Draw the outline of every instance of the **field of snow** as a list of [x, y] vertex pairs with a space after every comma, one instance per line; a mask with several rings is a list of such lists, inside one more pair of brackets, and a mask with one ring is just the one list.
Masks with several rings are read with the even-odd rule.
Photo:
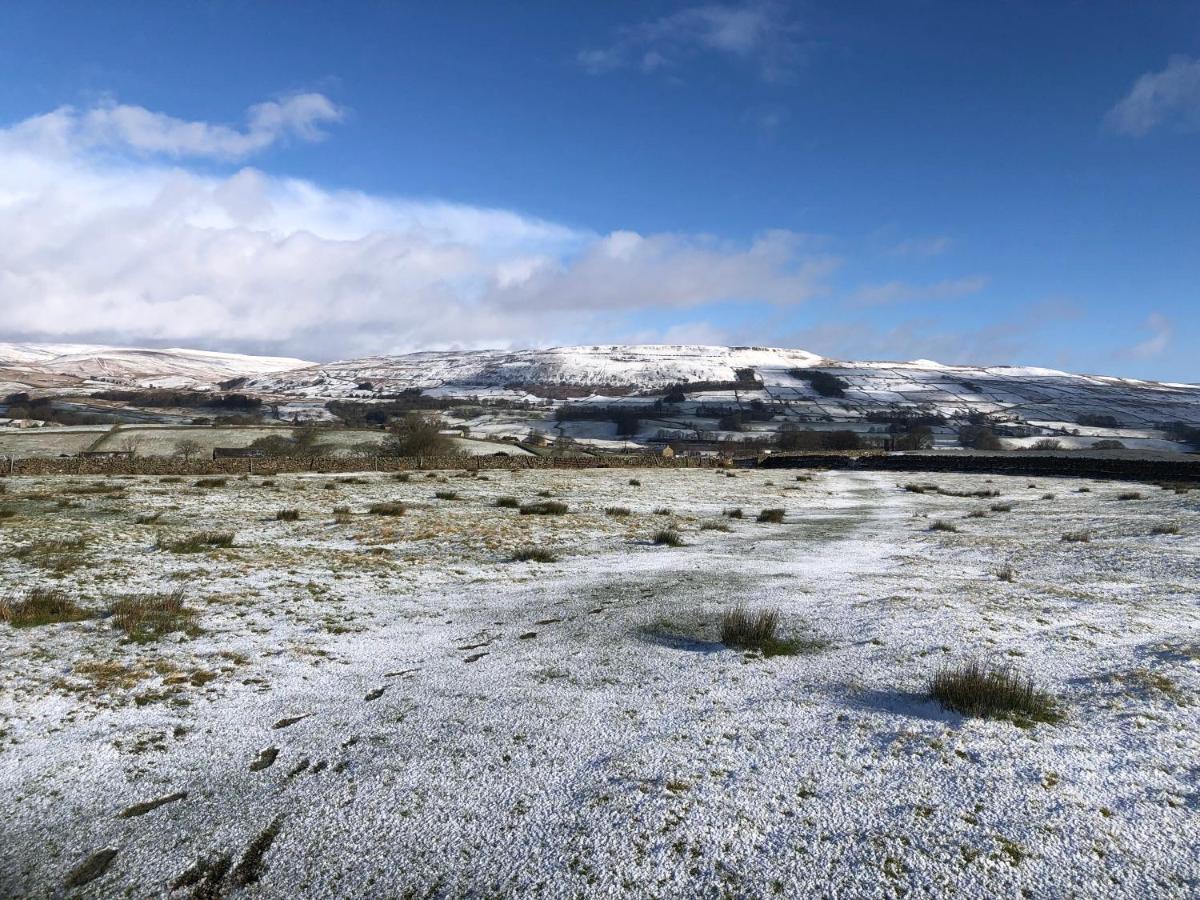
[[[10, 600], [34, 588], [60, 587], [89, 614], [84, 620], [0, 631], [0, 896], [168, 896], [222, 896], [243, 889], [246, 896], [867, 897], [890, 895], [1184, 897], [1200, 892], [1195, 836], [1200, 830], [1200, 494], [1096, 481], [935, 475], [941, 493], [913, 493], [887, 474], [674, 470], [588, 470], [344, 477], [290, 475], [205, 486], [155, 479], [5, 479], [0, 502], [0, 579]], [[931, 673], [973, 655], [1015, 662], [1058, 697], [1065, 719], [1026, 727], [946, 712], [925, 691]], [[736, 603], [781, 609], [783, 631], [808, 641], [807, 653], [766, 658], [718, 642], [719, 615]], [[140, 643], [128, 641], [103, 612], [121, 596], [182, 589], [192, 628]], [[186, 553], [154, 548], [202, 531], [230, 531], [233, 546]], [[565, 515], [522, 515], [495, 499], [541, 500], [544, 492], [569, 506]], [[532, 545], [558, 553], [554, 563], [510, 562], [513, 552]], [[654, 546], [650, 535], [669, 524], [683, 536], [683, 547]], [[403, 501], [405, 515], [370, 515], [371, 504]], [[770, 506], [787, 510], [782, 525], [753, 521]]]

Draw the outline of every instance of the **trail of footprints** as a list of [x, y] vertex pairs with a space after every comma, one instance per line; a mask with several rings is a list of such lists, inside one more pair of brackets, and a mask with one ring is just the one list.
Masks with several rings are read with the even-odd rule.
[[[171, 882], [170, 892], [190, 891], [191, 900], [217, 900], [229, 893], [257, 882], [265, 868], [265, 858], [279, 834], [285, 819], [284, 814], [277, 814], [244, 849], [235, 865], [233, 854], [217, 850], [199, 858]], [[119, 848], [107, 847], [92, 853], [68, 872], [63, 883], [65, 888], [79, 888], [105, 875], [119, 855]], [[178, 791], [167, 795], [131, 805], [117, 815], [122, 819], [138, 818], [170, 804], [187, 801], [188, 791]], [[500, 634], [484, 629], [468, 639], [468, 643], [455, 647], [460, 651], [477, 651], [462, 658], [464, 662], [472, 664], [490, 653], [485, 649], [501, 638]], [[284, 778], [285, 783], [303, 775], [318, 776], [329, 768], [329, 761], [321, 758], [315, 762], [305, 755], [289, 769]], [[248, 765], [249, 771], [259, 773], [272, 768], [283, 753], [278, 746], [263, 747]], [[271, 726], [272, 730], [285, 730], [315, 715], [307, 712], [279, 719]], [[362, 702], [373, 702], [384, 696], [389, 686], [383, 685], [366, 693]], [[419, 672], [419, 667], [385, 673], [384, 678], [407, 678]], [[535, 621], [533, 626], [544, 627], [564, 622], [563, 618], [549, 617]], [[340, 744], [340, 749], [346, 750], [358, 743], [358, 737], [352, 737]], [[537, 638], [538, 631], [521, 632], [517, 637], [523, 640]], [[348, 767], [344, 759], [333, 765], [334, 773], [343, 772]], [[588, 611], [593, 614], [604, 612], [604, 606]]]

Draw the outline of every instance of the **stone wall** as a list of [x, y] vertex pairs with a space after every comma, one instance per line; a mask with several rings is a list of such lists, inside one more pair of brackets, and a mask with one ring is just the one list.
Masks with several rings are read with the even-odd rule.
[[390, 472], [443, 469], [465, 470], [520, 469], [641, 468], [645, 467], [674, 468], [710, 467], [717, 464], [714, 459], [691, 457], [671, 459], [645, 454], [595, 457], [482, 456], [459, 456], [408, 458], [376, 456], [356, 457], [337, 456], [302, 458], [229, 458], [186, 462], [171, 457], [151, 457], [127, 459], [87, 459], [75, 457], [47, 458], [0, 458], [0, 475], [168, 475], [187, 476], [259, 474], [264, 475], [305, 472], [336, 474], [369, 471]]

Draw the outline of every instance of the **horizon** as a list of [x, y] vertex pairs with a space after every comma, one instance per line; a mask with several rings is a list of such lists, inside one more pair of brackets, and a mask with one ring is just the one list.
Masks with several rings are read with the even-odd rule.
[[[797, 347], [839, 360], [935, 360], [945, 365], [1024, 366], [1178, 383], [1197, 381], [1189, 351], [1200, 329], [1194, 159], [1200, 127], [1200, 31], [1188, 3], [1135, 7], [1113, 1], [1085, 7], [1025, 3], [970, 9], [951, 4], [625, 3], [571, 10], [536, 2], [491, 18], [454, 3], [438, 8], [356, 7], [333, 14], [319, 4], [247, 8], [220, 2], [190, 8], [40, 4], [14, 8], [0, 43], [0, 341], [187, 348], [328, 361], [411, 352], [621, 344]], [[53, 46], [38, 38], [66, 19], [74, 24]]]

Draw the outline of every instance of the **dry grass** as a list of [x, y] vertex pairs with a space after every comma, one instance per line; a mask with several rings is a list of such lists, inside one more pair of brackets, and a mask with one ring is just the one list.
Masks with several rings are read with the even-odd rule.
[[723, 511], [723, 515], [728, 518], [735, 519], [742, 519], [744, 515], [742, 508], [730, 508]]
[[929, 681], [929, 692], [943, 707], [966, 715], [990, 718], [1011, 718], [1023, 724], [1033, 722], [1056, 722], [1063, 718], [1053, 697], [1038, 687], [1033, 677], [1005, 664], [991, 664], [976, 660], [969, 660], [956, 667], [949, 667], [938, 670]]
[[655, 545], [675, 547], [683, 546], [683, 540], [679, 533], [673, 529], [666, 528], [656, 531], [652, 537], [652, 541]]
[[1004, 502], [992, 503], [989, 509], [993, 512], [1002, 512], [1006, 513], [1012, 511], [1013, 507], [1011, 503]]
[[434, 495], [436, 499], [450, 501], [459, 500], [460, 496], [457, 491], [442, 490], [440, 491], [436, 491]]
[[728, 532], [732, 531], [731, 527], [725, 522], [720, 520], [706, 520], [701, 523], [700, 527], [702, 531], [713, 531]]
[[520, 504], [516, 497], [509, 496], [503, 496], [496, 498], [494, 505], [499, 508], [519, 508]]
[[292, 509], [280, 509], [275, 515], [275, 520], [290, 522], [300, 520], [300, 513], [298, 509], [290, 508]]
[[1119, 501], [1130, 501], [1143, 499], [1143, 495], [1139, 492], [1135, 491], [1129, 491], [1118, 494], [1116, 499]]
[[511, 561], [516, 562], [528, 562], [551, 563], [557, 561], [557, 556], [549, 550], [541, 547], [535, 547], [531, 546], [517, 549], [511, 557]]
[[958, 530], [957, 526], [950, 522], [939, 519], [933, 522], [930, 526], [930, 531], [951, 532], [957, 532]]
[[518, 508], [521, 515], [558, 515], [565, 514], [568, 510], [568, 505], [564, 503], [556, 501], [536, 501], [523, 504]]
[[777, 608], [751, 610], [741, 604], [723, 613], [721, 624], [721, 642], [730, 647], [757, 649], [775, 640], [781, 614]]
[[768, 523], [779, 524], [784, 522], [785, 510], [781, 508], [769, 508], [761, 510], [756, 519], [759, 523]]
[[373, 515], [390, 516], [399, 516], [404, 515], [407, 509], [404, 503], [397, 501], [387, 501], [371, 504], [368, 508], [368, 513]]
[[156, 538], [155, 547], [160, 550], [164, 550], [176, 553], [196, 553], [218, 548], [230, 548], [233, 543], [234, 537], [233, 532], [204, 531], [180, 538], [173, 539], [167, 538], [160, 534]]
[[1091, 538], [1090, 532], [1085, 530], [1071, 531], [1063, 533], [1060, 541], [1072, 543], [1083, 543], [1090, 542]]
[[616, 506], [609, 506], [611, 507], [606, 507], [604, 511], [607, 516], [614, 517], [622, 517], [629, 516], [631, 512], [628, 507]]
[[996, 577], [1001, 581], [1011, 583], [1015, 581], [1016, 577], [1016, 570], [1010, 565], [1003, 565], [995, 570]]
[[0, 599], [0, 621], [11, 625], [15, 628], [32, 627], [62, 622], [80, 621], [89, 617], [88, 613], [80, 607], [60, 589], [34, 588], [18, 599], [8, 598]]
[[194, 482], [193, 486], [199, 488], [210, 488], [223, 487], [227, 485], [228, 479], [224, 477], [208, 477], [201, 478]]
[[199, 632], [194, 623], [198, 613], [183, 604], [183, 589], [179, 588], [167, 594], [147, 594], [131, 595], [115, 600], [110, 609], [114, 626], [121, 630], [131, 639], [138, 643], [151, 641], [171, 633], [182, 631], [193, 635]]
[[1180, 533], [1180, 529], [1179, 525], [1172, 523], [1166, 523], [1153, 526], [1150, 532], [1151, 535], [1176, 535]]
[[59, 574], [70, 572], [82, 565], [83, 561], [82, 553], [88, 543], [82, 535], [71, 538], [38, 540], [18, 547], [11, 552], [12, 557]]

